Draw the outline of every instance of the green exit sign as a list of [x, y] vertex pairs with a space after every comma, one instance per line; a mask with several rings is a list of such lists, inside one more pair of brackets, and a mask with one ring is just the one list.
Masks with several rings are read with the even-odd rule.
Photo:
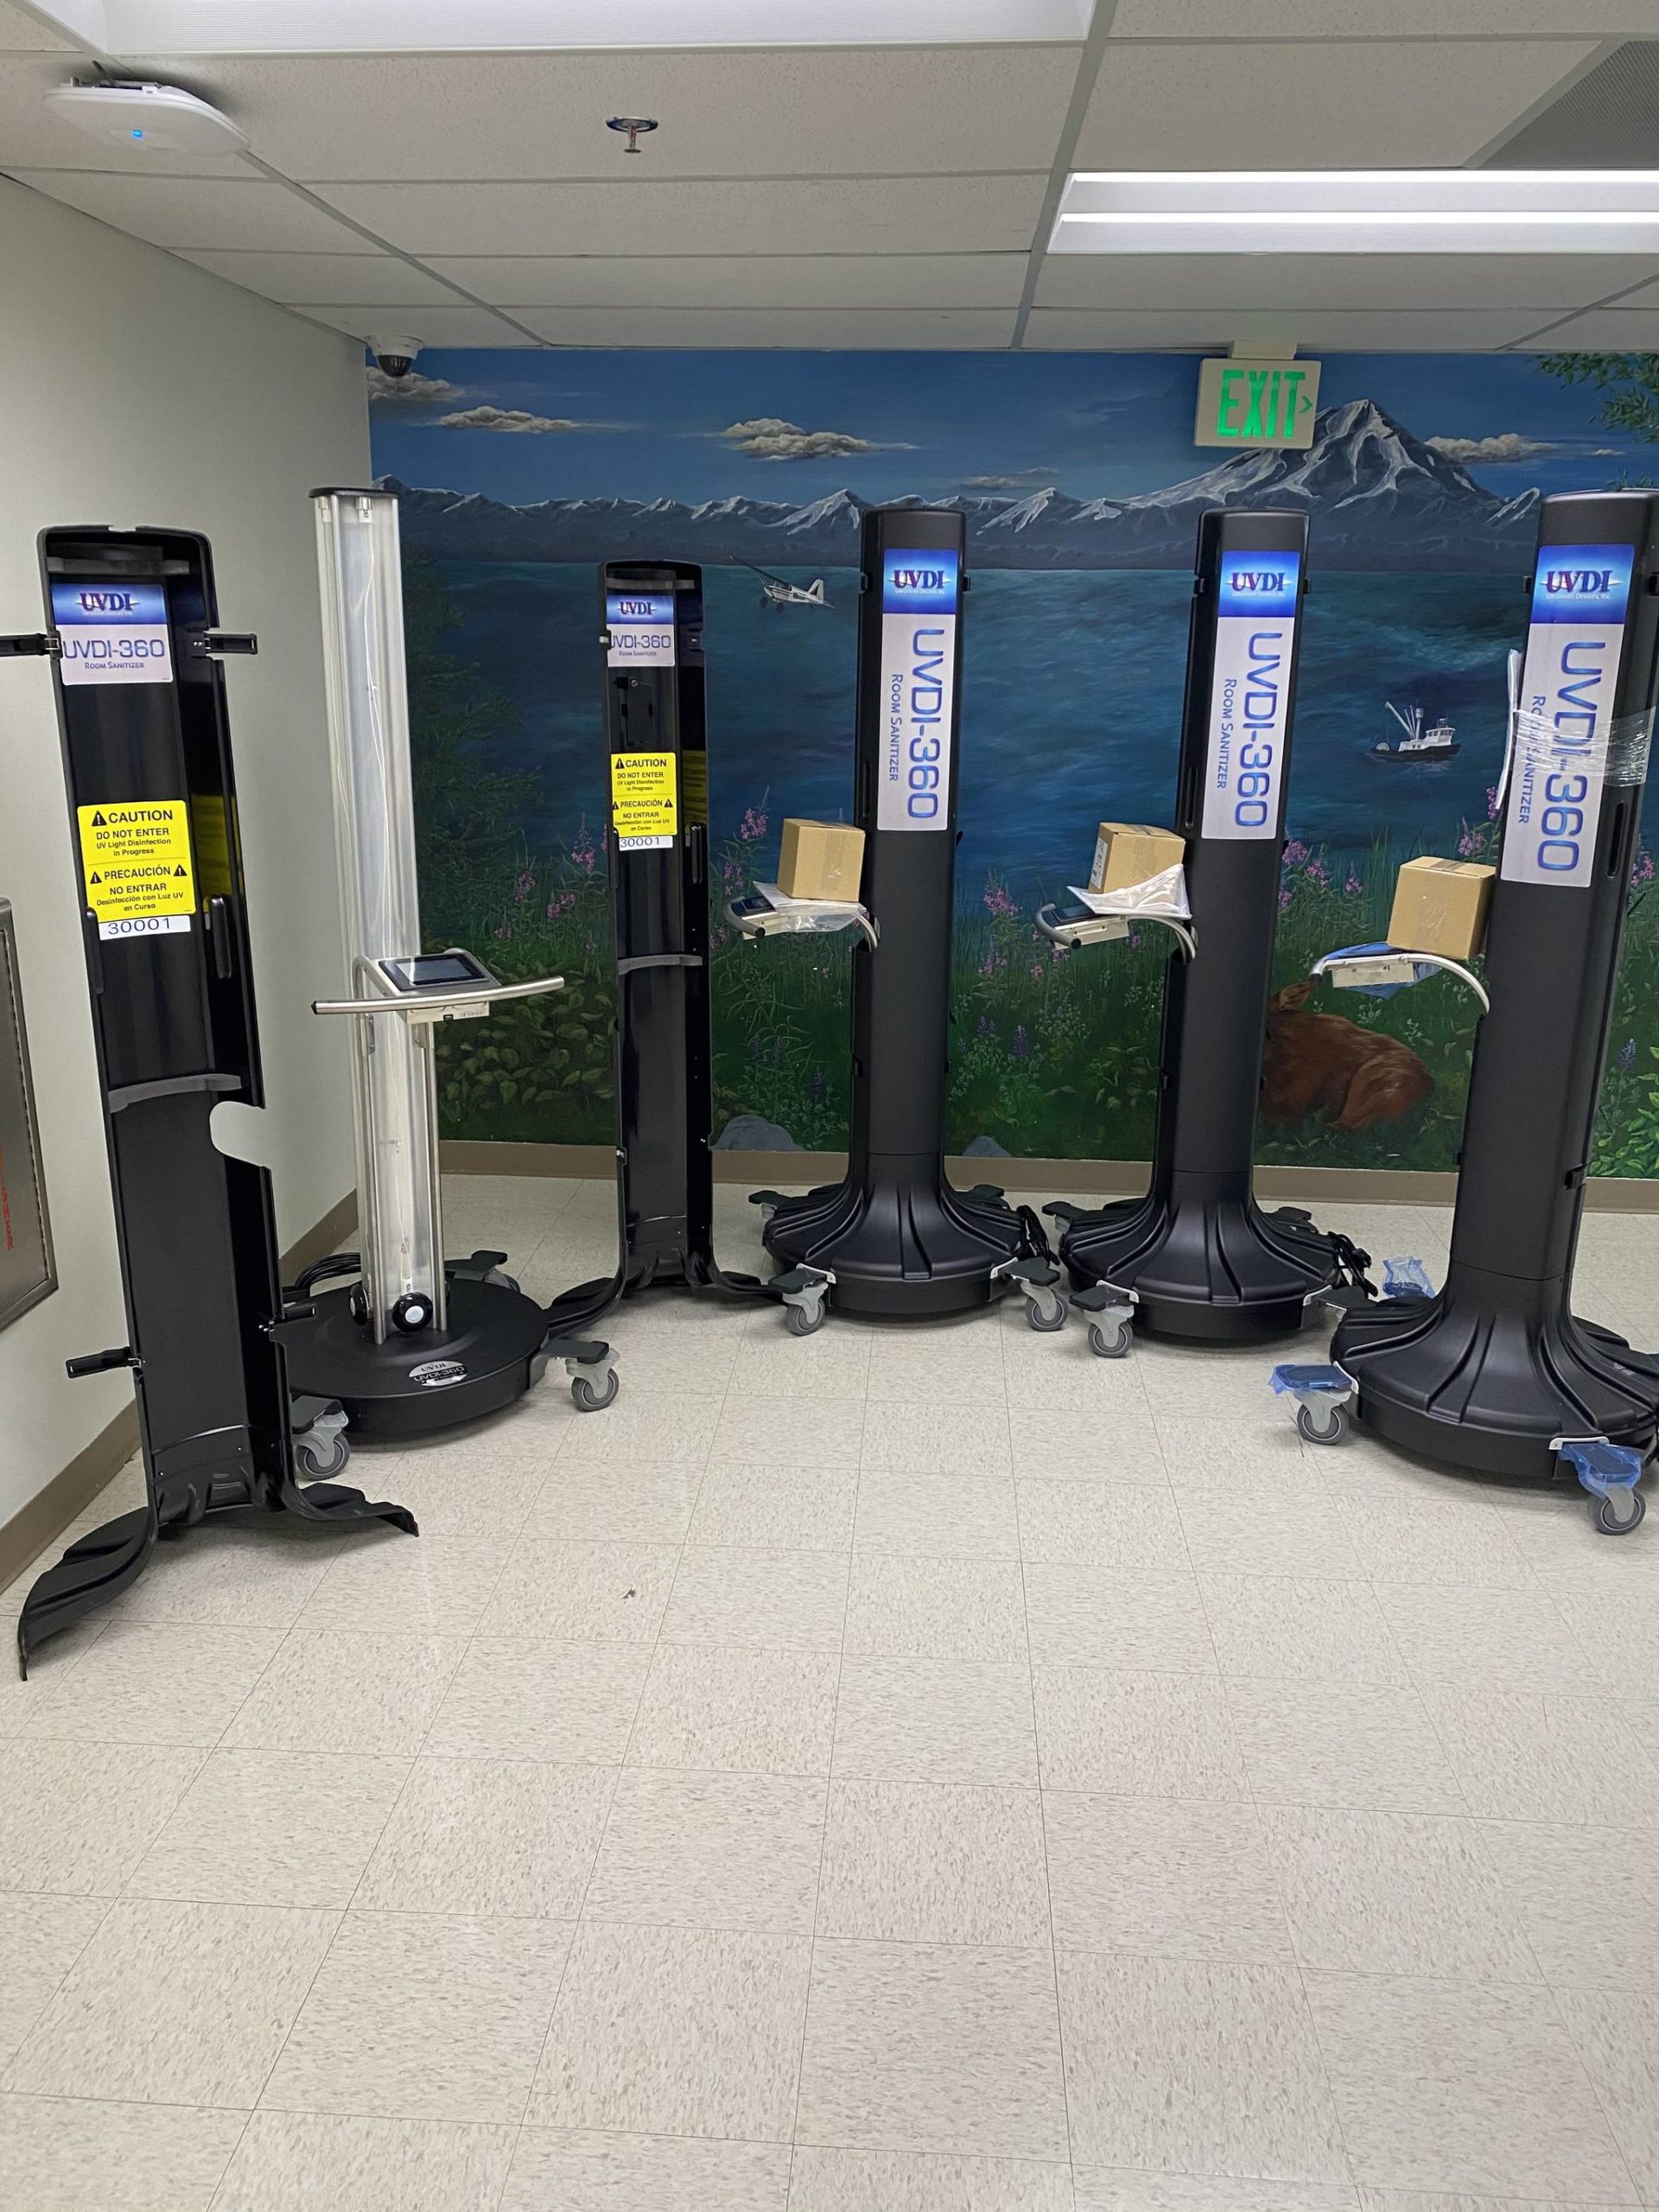
[[1262, 360], [1210, 358], [1202, 361], [1194, 442], [1200, 447], [1306, 448], [1312, 444], [1320, 369], [1319, 361], [1295, 359]]

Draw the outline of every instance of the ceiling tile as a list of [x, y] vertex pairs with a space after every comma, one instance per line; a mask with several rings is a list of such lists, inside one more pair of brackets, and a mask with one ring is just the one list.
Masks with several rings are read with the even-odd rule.
[[1281, 310], [1307, 307], [1356, 309], [1496, 308], [1563, 309], [1583, 306], [1659, 270], [1630, 257], [1593, 255], [1052, 255], [1046, 258], [1035, 296], [1041, 307], [1173, 309], [1213, 307]]
[[1004, 347], [1011, 342], [1014, 310], [928, 310], [644, 308], [524, 309], [518, 318], [550, 342], [566, 346], [658, 347], [935, 349]]
[[[78, 73], [70, 57], [9, 55], [0, 71], [0, 168], [7, 171], [52, 168], [156, 175], [216, 175], [246, 174], [237, 156], [190, 156], [96, 140], [65, 124], [45, 105], [47, 93]], [[4, 18], [0, 16], [0, 54], [4, 52]]]
[[[1251, 0], [1249, 30], [1258, 38], [1376, 38], [1380, 29], [1391, 37], [1515, 37], [1529, 33], [1581, 35], [1587, 38], [1653, 35], [1656, 28], [1653, 0], [1389, 0], [1385, 11], [1379, 11], [1376, 0]], [[1119, 0], [1110, 29], [1114, 39], [1206, 40], [1237, 37], [1241, 26], [1236, 0]]]
[[1294, 315], [1294, 329], [1286, 332], [1286, 315], [1261, 310], [1101, 311], [1036, 309], [1031, 317], [1024, 344], [1039, 350], [1223, 348], [1235, 341], [1243, 344], [1289, 334], [1304, 352], [1316, 353], [1321, 349], [1363, 353], [1488, 351], [1510, 344], [1535, 326], [1533, 317], [1523, 310], [1355, 311], [1327, 308]]
[[46, 28], [19, 8], [9, 4], [9, 0], [0, 0], [0, 54], [75, 51], [71, 40]]
[[449, 286], [393, 255], [365, 253], [315, 254], [190, 250], [181, 257], [249, 290], [285, 304], [413, 307], [425, 303], [461, 305]]
[[669, 183], [640, 181], [613, 184], [499, 183], [345, 184], [327, 188], [322, 196], [385, 239], [422, 257], [513, 253], [624, 255], [722, 252], [783, 254], [843, 251], [853, 239], [867, 251], [934, 253], [1027, 249], [1039, 214], [1046, 178], [1039, 176], [890, 179]]
[[[1611, 310], [1644, 309], [1659, 306], [1659, 270], [1652, 272], [1652, 280], [1628, 292], [1610, 305]], [[1611, 285], [1604, 288], [1603, 297], [1616, 289]]]
[[[429, 348], [523, 346], [535, 341], [485, 308], [463, 306], [436, 307], [426, 306], [395, 313], [394, 331], [407, 324], [407, 334], [416, 337]], [[385, 331], [387, 311], [385, 308], [362, 309], [340, 306], [293, 303], [290, 311], [364, 340], [369, 332]]]
[[1659, 307], [1629, 308], [1622, 307], [1593, 309], [1568, 320], [1528, 334], [1528, 350], [1659, 351]]
[[1569, 41], [1505, 41], [1128, 45], [1109, 48], [1073, 159], [1075, 168], [1178, 170], [1274, 168], [1456, 166], [1469, 159], [1565, 76], [1592, 48]]
[[116, 227], [163, 247], [180, 250], [220, 248], [307, 251], [362, 250], [360, 238], [282, 186], [264, 181], [187, 179], [47, 170], [13, 172], [18, 181]]
[[[1047, 168], [1053, 157], [1076, 72], [1077, 48], [991, 48], [505, 54], [203, 60], [189, 65], [190, 85], [221, 105], [249, 130], [256, 154], [285, 174], [307, 181], [526, 179], [895, 173]], [[604, 122], [614, 114], [656, 117], [661, 126], [632, 157]]]
[[700, 256], [440, 257], [430, 264], [479, 297], [504, 307], [592, 307], [980, 308], [1018, 305], [1028, 255], [1009, 254], [912, 255]]

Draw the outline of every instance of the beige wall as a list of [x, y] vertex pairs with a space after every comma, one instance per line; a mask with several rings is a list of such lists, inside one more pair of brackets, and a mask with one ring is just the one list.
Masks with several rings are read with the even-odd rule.
[[[360, 352], [354, 344], [12, 183], [0, 180], [0, 632], [37, 629], [43, 620], [35, 542], [40, 528], [68, 523], [154, 524], [203, 531], [213, 542], [223, 625], [258, 633], [258, 658], [226, 664], [244, 835], [279, 1231], [289, 1245], [351, 1187], [348, 1078], [340, 1027], [312, 1018], [308, 1001], [338, 984], [341, 954], [328, 792], [311, 487], [369, 480], [367, 419]], [[60, 1288], [0, 1334], [0, 1525], [33, 1497], [131, 1398], [124, 1374], [68, 1382], [65, 1357], [123, 1341], [124, 1333], [72, 855], [50, 677], [43, 661], [0, 662], [0, 894], [13, 900]]]

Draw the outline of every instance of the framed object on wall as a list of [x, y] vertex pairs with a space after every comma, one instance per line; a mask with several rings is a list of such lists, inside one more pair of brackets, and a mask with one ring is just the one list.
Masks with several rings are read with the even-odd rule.
[[0, 1329], [51, 1294], [57, 1286], [30, 1074], [11, 905], [0, 898]]

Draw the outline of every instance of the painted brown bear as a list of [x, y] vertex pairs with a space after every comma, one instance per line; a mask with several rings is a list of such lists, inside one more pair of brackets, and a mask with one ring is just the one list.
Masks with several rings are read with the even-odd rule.
[[1285, 1123], [1315, 1115], [1337, 1128], [1357, 1130], [1403, 1117], [1431, 1094], [1433, 1078], [1421, 1058], [1404, 1043], [1339, 1016], [1303, 1011], [1318, 986], [1310, 979], [1285, 985], [1269, 1003], [1261, 1099], [1263, 1117]]

